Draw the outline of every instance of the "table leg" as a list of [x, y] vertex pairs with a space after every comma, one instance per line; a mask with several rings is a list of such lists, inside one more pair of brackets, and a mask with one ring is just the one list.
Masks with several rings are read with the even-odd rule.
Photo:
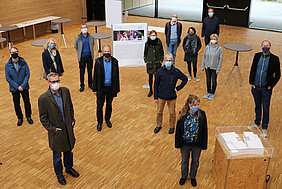
[[97, 34], [97, 26], [95, 26], [95, 31]]
[[[1, 49], [5, 48], [4, 47], [3, 43], [1, 43]], [[2, 33], [0, 33], [0, 38], [2, 38]]]
[[26, 36], [26, 32], [25, 27], [22, 28], [23, 33], [23, 37], [25, 40]]
[[35, 25], [33, 25], [33, 33], [34, 41], [36, 39], [35, 30]]

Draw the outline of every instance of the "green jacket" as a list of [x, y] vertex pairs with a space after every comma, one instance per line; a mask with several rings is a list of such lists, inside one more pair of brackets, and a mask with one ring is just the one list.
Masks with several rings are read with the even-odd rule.
[[164, 57], [164, 53], [162, 43], [160, 39], [159, 38], [155, 39], [157, 40], [155, 45], [149, 37], [148, 40], [145, 44], [144, 56], [144, 60], [146, 64], [147, 68], [147, 73], [150, 74], [156, 74], [157, 70], [161, 67], [161, 62], [162, 62]]

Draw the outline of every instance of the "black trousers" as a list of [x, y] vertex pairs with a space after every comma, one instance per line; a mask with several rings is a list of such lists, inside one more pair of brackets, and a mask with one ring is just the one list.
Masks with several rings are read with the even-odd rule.
[[149, 81], [150, 91], [153, 92], [153, 87], [152, 89], [153, 81], [153, 76], [155, 76], [155, 74], [149, 74]]
[[21, 91], [17, 90], [18, 91], [12, 92], [14, 107], [16, 114], [18, 118], [19, 119], [23, 119], [23, 115], [20, 104], [20, 95], [22, 96], [24, 103], [25, 109], [25, 113], [26, 117], [31, 117], [31, 107], [29, 95], [29, 90], [25, 90]]
[[[215, 94], [216, 89], [217, 85], [217, 75], [216, 70], [213, 70], [209, 68], [207, 68], [206, 70], [205, 68], [206, 74], [207, 90], [207, 92], [211, 94]], [[211, 84], [212, 82], [212, 86]]]
[[188, 70], [190, 76], [192, 76], [192, 75], [191, 71], [192, 72], [191, 68], [191, 64], [193, 63], [193, 69], [194, 77], [196, 77], [197, 71], [197, 62], [192, 62], [187, 62]]
[[205, 35], [205, 45], [207, 46], [210, 42], [210, 35], [206, 36], [208, 35]]
[[98, 91], [97, 96], [97, 119], [98, 123], [102, 123], [103, 121], [103, 108], [105, 100], [106, 100], [106, 106], [105, 119], [106, 121], [110, 121], [112, 110], [112, 104], [113, 98], [112, 91], [112, 87], [105, 86], [101, 91]]
[[93, 66], [93, 61], [92, 57], [88, 56], [90, 57], [81, 57], [81, 61], [79, 62], [80, 74], [80, 86], [82, 87], [86, 86], [84, 84], [84, 79], [85, 69], [87, 65], [88, 79], [88, 86], [91, 87], [92, 87], [93, 83], [92, 85], [93, 79], [92, 80], [93, 74], [92, 75]]

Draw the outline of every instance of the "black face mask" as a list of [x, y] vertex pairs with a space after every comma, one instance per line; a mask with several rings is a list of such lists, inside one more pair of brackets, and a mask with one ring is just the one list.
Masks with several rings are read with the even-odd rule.
[[18, 58], [18, 53], [15, 53], [11, 54], [11, 57], [14, 59]]
[[104, 53], [103, 56], [107, 58], [109, 58], [111, 55], [111, 53]]

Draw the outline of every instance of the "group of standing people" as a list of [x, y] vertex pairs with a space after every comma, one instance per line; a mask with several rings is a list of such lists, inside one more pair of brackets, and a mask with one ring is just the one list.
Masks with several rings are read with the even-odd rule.
[[[175, 147], [180, 149], [182, 158], [181, 165], [181, 177], [179, 184], [184, 185], [189, 173], [192, 187], [197, 185], [196, 177], [201, 151], [207, 149], [208, 134], [207, 119], [205, 112], [199, 108], [200, 100], [197, 95], [190, 95], [181, 110], [177, 120], [175, 111], [177, 94], [192, 78], [192, 64], [194, 79], [198, 82], [197, 69], [198, 53], [201, 48], [201, 41], [194, 28], [190, 27], [186, 36], [183, 41], [184, 59], [187, 63], [190, 76], [188, 77], [175, 67], [176, 52], [181, 40], [182, 25], [176, 20], [178, 15], [174, 14], [170, 22], [165, 24], [165, 34], [168, 53], [164, 56], [164, 52], [161, 40], [157, 36], [157, 31], [150, 31], [148, 40], [145, 45], [144, 58], [149, 76], [150, 90], [147, 97], [154, 95], [154, 101], [157, 105], [157, 124], [153, 133], [158, 133], [162, 127], [163, 112], [166, 102], [169, 110], [169, 134], [175, 133]], [[75, 125], [74, 110], [70, 92], [67, 88], [60, 86], [60, 77], [65, 73], [55, 39], [50, 39], [46, 42], [42, 56], [43, 65], [48, 83], [48, 90], [39, 97], [38, 102], [40, 121], [48, 132], [49, 145], [53, 153], [53, 167], [59, 183], [65, 185], [66, 181], [63, 175], [62, 151], [66, 173], [76, 178], [80, 175], [73, 167], [73, 155], [72, 150], [75, 144], [75, 138], [73, 130]], [[112, 110], [112, 101], [120, 91], [119, 71], [118, 60], [111, 55], [111, 47], [107, 45], [103, 47], [103, 55], [95, 60], [94, 73], [92, 75], [94, 54], [94, 38], [87, 31], [87, 24], [81, 24], [81, 33], [75, 38], [75, 47], [79, 64], [80, 74], [80, 93], [85, 90], [84, 77], [86, 66], [88, 73], [88, 86], [96, 96], [97, 102], [97, 130], [101, 132], [103, 121], [103, 107], [106, 100], [105, 121], [108, 128], [113, 127], [110, 121]], [[263, 51], [255, 54], [251, 68], [249, 81], [254, 99], [256, 119], [250, 129], [260, 127], [262, 110], [263, 109], [262, 131], [266, 138], [269, 119], [269, 108], [272, 91], [280, 78], [280, 62], [278, 57], [270, 53], [271, 44], [269, 40], [264, 40], [261, 45]], [[202, 36], [206, 46], [204, 51], [201, 69], [206, 71], [207, 93], [204, 97], [213, 100], [217, 84], [217, 76], [221, 69], [223, 56], [222, 49], [218, 42], [219, 28], [219, 23], [212, 9], [208, 9], [208, 17], [203, 20]], [[29, 124], [33, 124], [31, 117], [31, 106], [29, 96], [29, 84], [30, 72], [27, 62], [20, 56], [17, 47], [12, 47], [10, 51], [11, 57], [5, 67], [6, 80], [9, 84], [9, 89], [12, 94], [16, 114], [18, 118], [17, 126], [21, 126], [23, 122], [23, 115], [20, 105], [20, 95], [23, 97], [26, 117]], [[192, 158], [189, 172], [189, 162], [190, 154]], [[155, 75], [154, 89], [152, 80]], [[181, 83], [176, 86], [179, 79]]]

